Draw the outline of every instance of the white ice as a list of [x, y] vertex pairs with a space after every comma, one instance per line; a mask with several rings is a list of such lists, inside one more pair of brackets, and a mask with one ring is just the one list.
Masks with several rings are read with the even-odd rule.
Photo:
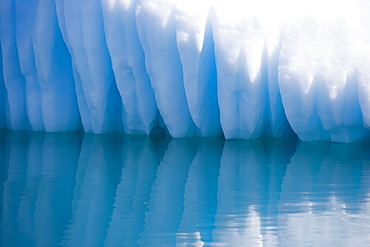
[[370, 131], [370, 33], [368, 29], [370, 22], [370, 3], [364, 0], [260, 1], [222, 0], [87, 0], [83, 1], [69, 0], [3, 0], [0, 4], [0, 42], [1, 46], [0, 97], [0, 128], [54, 132], [80, 130], [97, 134], [122, 130], [129, 134], [150, 134], [153, 128], [158, 126], [164, 129], [173, 137], [202, 136], [206, 137], [224, 135], [226, 139], [254, 139], [263, 136], [284, 137], [296, 134], [302, 141], [320, 141], [351, 142], [368, 138]]

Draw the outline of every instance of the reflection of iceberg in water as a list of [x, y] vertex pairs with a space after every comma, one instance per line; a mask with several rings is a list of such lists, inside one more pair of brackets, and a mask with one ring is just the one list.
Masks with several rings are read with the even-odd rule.
[[220, 159], [224, 143], [223, 139], [217, 138], [211, 138], [209, 139], [201, 139], [198, 144], [197, 152], [190, 167], [184, 195], [184, 210], [181, 221], [180, 227], [177, 233], [177, 242], [194, 246], [202, 245], [202, 243], [211, 243], [213, 239], [212, 236], [212, 232], [214, 228], [214, 219], [217, 208], [217, 188], [220, 163]]
[[280, 185], [285, 173], [285, 168], [294, 152], [295, 144], [295, 139], [288, 142], [255, 140], [253, 141], [227, 141], [224, 148], [221, 160], [220, 176], [218, 183], [218, 206], [216, 218], [216, 227], [214, 234], [216, 242], [227, 243], [232, 243], [233, 246], [238, 246], [249, 243], [256, 247], [268, 240], [276, 241], [276, 236], [271, 236], [269, 229], [275, 232], [277, 227], [276, 222], [277, 211], [275, 206], [278, 201], [281, 189]]
[[[22, 190], [26, 185], [26, 174], [19, 172], [27, 169], [27, 147], [28, 137], [22, 133], [11, 133], [5, 136], [6, 142], [4, 156], [4, 162], [2, 162], [5, 166], [8, 165], [5, 169], [5, 173], [3, 186], [2, 211], [1, 223], [2, 227], [0, 234], [0, 240], [4, 246], [7, 243], [12, 243], [19, 244], [18, 240], [22, 241], [17, 230], [19, 221], [22, 220], [22, 216], [18, 221], [18, 213], [20, 210], [20, 206], [22, 194]], [[26, 224], [34, 219], [29, 218]], [[28, 236], [23, 235], [26, 239]], [[33, 210], [31, 206], [29, 210]]]
[[124, 165], [122, 169], [120, 182], [117, 187], [112, 217], [105, 242], [106, 246], [135, 246], [138, 236], [144, 229], [144, 223], [145, 213], [148, 209], [148, 203], [150, 199], [150, 194], [152, 185], [156, 177], [156, 173], [159, 161], [155, 151], [155, 145], [151, 143], [149, 138], [145, 137], [137, 137], [131, 136], [125, 138], [122, 148], [122, 153], [124, 157], [123, 161]]
[[[65, 234], [62, 246], [99, 246], [103, 244], [109, 224], [113, 208], [114, 196], [116, 188], [116, 181], [115, 176], [119, 176], [115, 167], [120, 165], [120, 150], [116, 149], [111, 150], [112, 146], [105, 143], [117, 143], [117, 138], [113, 135], [106, 135], [102, 136], [90, 135], [85, 135], [81, 150], [76, 177], [76, 183], [72, 203], [72, 213], [71, 220], [68, 225]], [[113, 164], [108, 161], [115, 160]]]
[[184, 198], [185, 186], [187, 182], [189, 168], [196, 153], [196, 144], [191, 138], [190, 140], [172, 140], [169, 144], [165, 154], [158, 168], [155, 182], [153, 185], [148, 207], [149, 209], [145, 216], [145, 229], [140, 235], [139, 245], [144, 246], [173, 246], [176, 242], [176, 236], [180, 223], [182, 214], [184, 210]]
[[77, 162], [81, 147], [80, 136], [72, 133], [49, 134], [8, 132], [6, 144], [4, 148], [5, 152], [4, 158], [2, 164], [9, 164], [6, 170], [4, 169], [5, 178], [3, 190], [2, 203], [3, 208], [1, 221], [4, 226], [1, 232], [0, 240], [4, 246], [27, 246], [56, 246], [61, 240], [65, 227], [68, 222], [71, 211], [72, 192], [73, 194], [75, 172], [77, 168]]
[[297, 148], [296, 153], [287, 169], [287, 173], [284, 179], [279, 207], [279, 221], [280, 229], [279, 233], [282, 241], [288, 246], [298, 242], [307, 242], [311, 246], [365, 246], [364, 243], [370, 243], [370, 205], [369, 176], [370, 164], [368, 155], [370, 150], [368, 144], [358, 143], [347, 145], [328, 143], [314, 144], [300, 143]]
[[78, 245], [93, 246], [97, 245], [114, 246], [200, 246], [204, 245], [239, 246], [243, 245], [292, 246], [347, 244], [361, 245], [370, 241], [370, 160], [367, 144], [297, 143], [296, 139], [283, 140], [263, 139], [248, 141], [225, 141], [220, 138], [200, 138], [153, 140], [146, 136], [127, 136], [119, 134], [95, 135], [76, 133], [45, 134], [37, 133], [0, 132], [0, 176], [0, 246], [67, 246]]
[[[30, 154], [39, 155], [33, 150], [40, 149], [39, 154], [40, 162], [33, 165], [37, 170], [33, 171], [37, 178], [38, 184], [31, 185], [30, 188], [38, 188], [35, 193], [37, 196], [34, 213], [35, 221], [34, 229], [35, 235], [35, 246], [56, 246], [60, 241], [71, 213], [72, 208], [71, 203], [73, 196], [73, 191], [75, 187], [75, 178], [77, 167], [77, 163], [80, 152], [81, 142], [81, 136], [69, 133], [63, 133], [54, 135], [47, 134], [45, 135], [37, 135], [31, 139], [28, 165], [30, 169], [32, 162], [36, 159]], [[57, 227], [49, 227], [54, 224]], [[37, 143], [33, 141], [39, 139]]]

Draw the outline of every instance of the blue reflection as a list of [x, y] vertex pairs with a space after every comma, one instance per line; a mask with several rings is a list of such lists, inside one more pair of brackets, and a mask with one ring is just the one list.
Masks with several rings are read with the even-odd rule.
[[78, 159], [80, 152], [82, 136], [74, 133], [62, 134], [46, 134], [15, 132], [2, 132], [4, 151], [4, 158], [2, 164], [5, 178], [2, 184], [2, 205], [1, 242], [3, 246], [54, 246], [58, 244], [64, 234], [64, 230], [69, 221], [71, 213], [71, 207], [75, 185], [75, 177]]
[[235, 140], [226, 142], [221, 138], [192, 138], [180, 139], [154, 138], [143, 136], [128, 136], [116, 133], [101, 135], [94, 135], [79, 133], [58, 133], [54, 134], [0, 131], [0, 240], [1, 246], [209, 246], [217, 245], [226, 246], [366, 246], [370, 241], [370, 143], [339, 144], [327, 143], [303, 143], [294, 139], [261, 139], [250, 141]]

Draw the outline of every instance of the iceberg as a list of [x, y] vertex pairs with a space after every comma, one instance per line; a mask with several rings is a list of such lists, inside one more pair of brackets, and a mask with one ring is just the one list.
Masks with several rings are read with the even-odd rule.
[[0, 129], [60, 132], [80, 130], [97, 134], [120, 131], [129, 134], [149, 134], [160, 127], [175, 138], [194, 136], [210, 137], [224, 135], [226, 139], [255, 139], [265, 135], [280, 138], [295, 135], [304, 141], [352, 142], [368, 138], [370, 133], [370, 34], [368, 30], [370, 3], [364, 0], [295, 1], [291, 0], [230, 1], [210, 0], [199, 1], [161, 0], [31, 0], [3, 0], [0, 4]]

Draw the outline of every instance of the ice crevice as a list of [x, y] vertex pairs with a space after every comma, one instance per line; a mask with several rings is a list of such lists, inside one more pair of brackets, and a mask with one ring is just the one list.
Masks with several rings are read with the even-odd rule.
[[207, 0], [203, 1], [155, 0], [30, 0], [3, 0], [0, 4], [0, 129], [56, 132], [81, 130], [97, 134], [120, 131], [130, 134], [149, 134], [160, 126], [174, 138], [193, 136], [207, 137], [224, 135], [226, 139], [254, 139], [264, 136], [282, 138], [296, 134], [302, 141], [319, 141], [352, 142], [369, 138], [370, 131], [370, 34], [368, 30], [370, 3], [362, 0], [316, 1], [298, 4], [290, 0], [230, 1]]

